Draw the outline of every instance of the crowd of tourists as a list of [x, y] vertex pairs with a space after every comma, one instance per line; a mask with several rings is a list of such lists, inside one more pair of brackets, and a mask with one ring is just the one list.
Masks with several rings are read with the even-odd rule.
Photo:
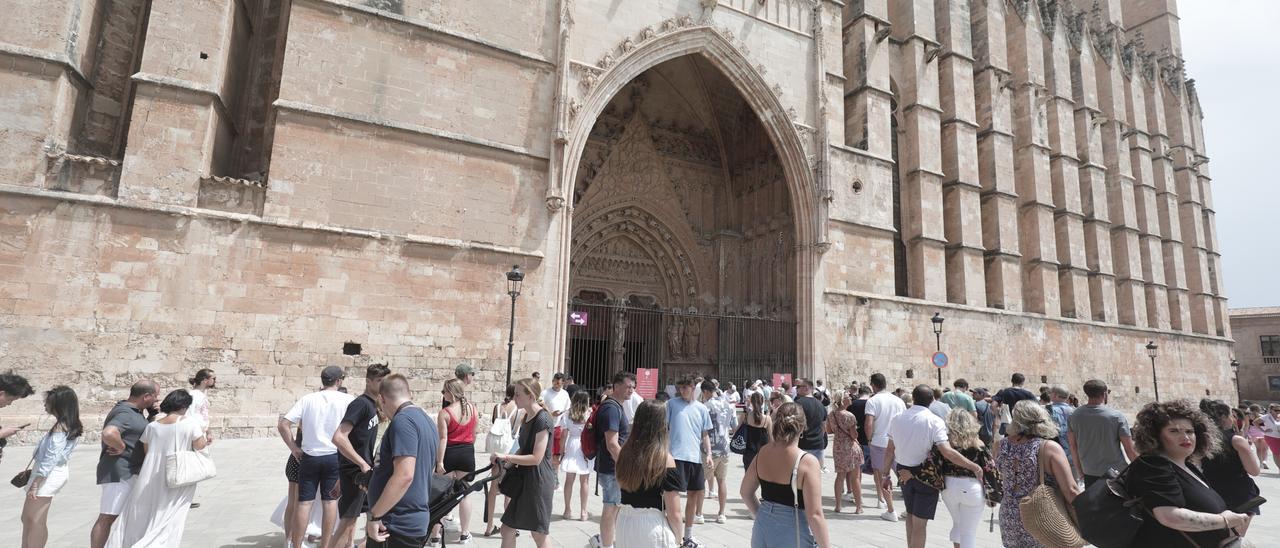
[[[277, 429], [290, 454], [285, 465], [288, 493], [277, 514], [289, 547], [435, 547], [456, 528], [451, 544], [468, 544], [474, 522], [509, 548], [525, 533], [537, 547], [549, 547], [554, 493], [563, 488], [562, 519], [588, 521], [593, 478], [604, 506], [591, 545], [603, 548], [697, 548], [699, 526], [727, 523], [727, 469], [740, 463], [745, 470], [737, 492], [751, 517], [752, 547], [832, 546], [827, 515], [865, 512], [864, 496], [875, 495], [880, 520], [905, 522], [906, 546], [923, 547], [940, 502], [952, 518], [948, 539], [959, 548], [975, 547], [986, 509], [998, 513], [1002, 544], [1011, 548], [1066, 545], [1047, 538], [1042, 524], [1079, 517], [1055, 515], [1094, 497], [1098, 481], [1116, 482], [1148, 512], [1136, 533], [1144, 545], [1248, 545], [1243, 539], [1261, 502], [1256, 482], [1269, 452], [1280, 469], [1280, 405], [1234, 407], [1217, 400], [1151, 402], [1140, 409], [1133, 424], [1109, 405], [1110, 390], [1101, 379], [1084, 382], [1082, 402], [1063, 384], [1029, 390], [1021, 373], [995, 393], [958, 379], [948, 388], [925, 385], [892, 389], [883, 373], [834, 389], [803, 378], [774, 387], [756, 379], [738, 387], [712, 379], [684, 378], [649, 400], [637, 394], [634, 374], [618, 372], [605, 387], [587, 390], [557, 372], [545, 389], [537, 376], [510, 383], [501, 402], [482, 412], [472, 401], [475, 370], [462, 364], [442, 386], [439, 407], [383, 364], [367, 366], [361, 395], [347, 394], [343, 367], [323, 368], [319, 390], [306, 394], [281, 415]], [[99, 514], [89, 534], [90, 547], [179, 546], [198, 483], [213, 474], [192, 472], [209, 459], [210, 390], [217, 386], [215, 372], [203, 368], [190, 379], [190, 387], [161, 394], [154, 382], [139, 379], [105, 417], [96, 472], [101, 491]], [[64, 385], [47, 390], [43, 405], [50, 419], [25, 471], [13, 480], [26, 494], [21, 520], [23, 548], [45, 546], [50, 503], [68, 479], [68, 462], [84, 431], [76, 392]], [[463, 489], [441, 516], [437, 483], [466, 486], [477, 479], [477, 430], [489, 423], [483, 442], [492, 489]], [[0, 374], [0, 408], [35, 393], [25, 378]], [[5, 439], [32, 425], [0, 427], [0, 452]], [[825, 507], [823, 477], [833, 485], [834, 507]], [[174, 461], [185, 455], [204, 455], [177, 470]], [[870, 477], [872, 493], [863, 493], [864, 475]], [[1047, 496], [1063, 504], [1036, 504]], [[174, 484], [174, 474], [192, 477]]]

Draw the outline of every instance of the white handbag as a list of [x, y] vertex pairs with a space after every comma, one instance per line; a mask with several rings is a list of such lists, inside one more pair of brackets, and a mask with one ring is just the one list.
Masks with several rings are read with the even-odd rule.
[[212, 478], [216, 476], [216, 468], [212, 458], [203, 452], [193, 451], [180, 451], [167, 456], [165, 464], [166, 482], [169, 488], [176, 488], [194, 484]]

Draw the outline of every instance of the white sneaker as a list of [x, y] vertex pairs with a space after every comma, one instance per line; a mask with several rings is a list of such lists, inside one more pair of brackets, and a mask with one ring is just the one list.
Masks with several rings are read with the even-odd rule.
[[880, 519], [890, 522], [899, 522], [899, 517], [894, 512], [890, 511], [886, 511], [880, 515]]
[[693, 519], [693, 523], [696, 524], [704, 524], [705, 522], [704, 516], [700, 514], [696, 514]]
[[725, 524], [727, 521], [726, 515], [722, 513], [717, 515], [715, 519], [716, 523], [721, 524]]
[[603, 545], [599, 534], [594, 534], [589, 540], [589, 548], [602, 548]]
[[694, 537], [688, 537], [682, 540], [681, 548], [701, 548], [702, 546]]
[[855, 498], [853, 494], [851, 493], [847, 493], [843, 495], [844, 499], [844, 501], [849, 502], [855, 502]]

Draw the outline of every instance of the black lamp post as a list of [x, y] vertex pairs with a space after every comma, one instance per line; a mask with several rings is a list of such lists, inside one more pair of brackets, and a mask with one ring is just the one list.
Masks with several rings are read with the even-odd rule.
[[1158, 380], [1156, 372], [1156, 365], [1155, 361], [1157, 356], [1157, 346], [1153, 341], [1149, 341], [1145, 348], [1147, 351], [1152, 363], [1154, 393], [1156, 402], [1160, 402], [1158, 387]]
[[1242, 400], [1239, 379], [1239, 370], [1240, 364], [1238, 360], [1232, 357], [1230, 364], [1232, 370], [1236, 388], [1237, 396], [1236, 404], [1239, 405]]
[[524, 275], [520, 270], [518, 265], [513, 265], [512, 270], [505, 274], [508, 282], [508, 293], [511, 299], [511, 311], [506, 376], [506, 386], [510, 386], [511, 378], [513, 354], [514, 336], [515, 310], [516, 300], [519, 295]]
[[[935, 312], [934, 316], [931, 319], [931, 321], [936, 340], [936, 349], [939, 353], [941, 351], [940, 344], [940, 339], [942, 331], [944, 319], [940, 315], [940, 313]], [[939, 389], [942, 389], [942, 368], [935, 365], [937, 372]]]

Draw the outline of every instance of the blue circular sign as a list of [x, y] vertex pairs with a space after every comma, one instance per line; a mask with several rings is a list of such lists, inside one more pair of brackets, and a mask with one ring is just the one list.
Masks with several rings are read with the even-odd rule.
[[931, 361], [934, 366], [940, 368], [944, 368], [948, 366], [949, 360], [948, 356], [942, 352], [936, 352], [931, 356]]

